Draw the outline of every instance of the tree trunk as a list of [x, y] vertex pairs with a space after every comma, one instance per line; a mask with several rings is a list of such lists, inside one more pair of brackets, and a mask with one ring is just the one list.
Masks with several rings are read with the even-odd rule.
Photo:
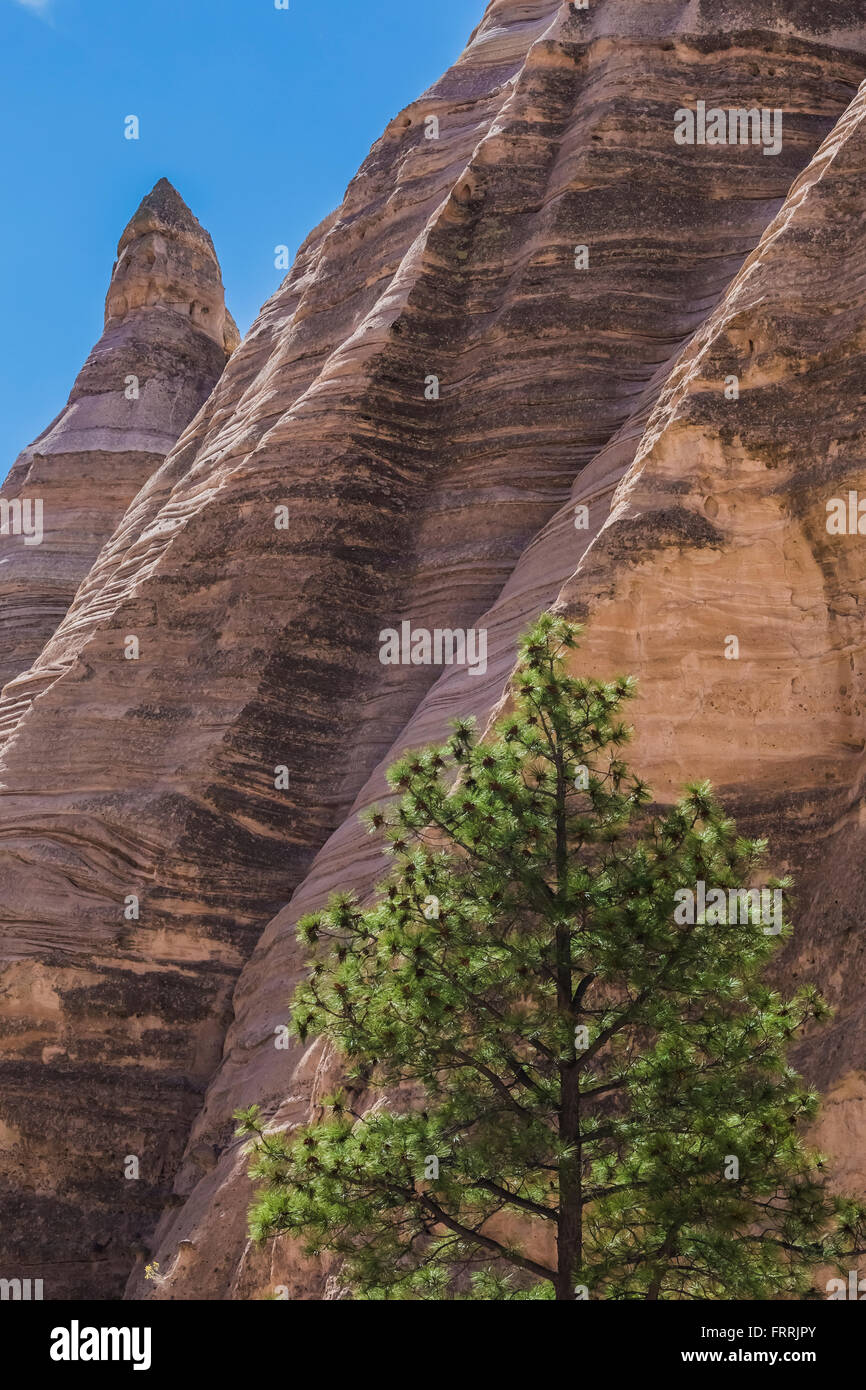
[[[580, 1084], [581, 1080], [572, 1031], [566, 1060], [560, 1064], [560, 1101], [559, 1132], [561, 1141], [574, 1146], [574, 1151], [559, 1167], [559, 1214], [557, 1238], [557, 1258], [556, 1301], [576, 1301], [575, 1272], [582, 1261], [582, 1176]], [[558, 923], [556, 930], [557, 1008], [571, 1030], [574, 1026], [573, 993], [573, 970], [570, 927]], [[567, 787], [563, 760], [558, 747], [555, 761], [557, 778], [556, 801], [556, 851], [557, 897], [564, 895], [567, 888], [568, 849], [566, 818]]]
[[575, 1272], [582, 1259], [582, 1157], [578, 1141], [580, 1132], [580, 1078], [576, 1065], [572, 1063], [561, 1068], [561, 1088], [560, 1136], [564, 1141], [576, 1143], [575, 1152], [561, 1164], [559, 1178], [559, 1215], [557, 1239], [557, 1257], [556, 1301], [575, 1301]]

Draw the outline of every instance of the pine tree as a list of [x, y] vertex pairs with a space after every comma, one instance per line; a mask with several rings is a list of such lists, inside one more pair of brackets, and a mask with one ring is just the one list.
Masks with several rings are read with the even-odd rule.
[[[300, 1039], [324, 1034], [346, 1059], [347, 1092], [330, 1098], [319, 1120], [290, 1134], [269, 1133], [257, 1108], [239, 1114], [240, 1133], [252, 1135], [253, 1175], [263, 1183], [250, 1217], [257, 1240], [283, 1232], [302, 1236], [310, 1253], [334, 1252], [354, 1297], [368, 1299], [765, 1299], [809, 1296], [815, 1271], [861, 1243], [862, 1208], [829, 1193], [822, 1159], [807, 1148], [801, 1132], [816, 1116], [817, 1100], [785, 1060], [792, 1038], [828, 1011], [812, 987], [785, 999], [761, 978], [778, 941], [752, 897], [735, 898], [743, 910], [682, 911], [683, 889], [705, 884], [723, 893], [755, 885], [767, 845], [740, 837], [705, 784], [691, 785], [673, 809], [652, 808], [650, 793], [621, 758], [631, 732], [620, 715], [636, 688], [629, 678], [608, 683], [568, 676], [564, 656], [576, 646], [580, 629], [546, 614], [523, 640], [508, 714], [480, 741], [470, 720], [457, 723], [447, 744], [403, 757], [388, 774], [400, 804], [369, 815], [371, 829], [386, 840], [395, 863], [372, 908], [344, 894], [299, 924], [300, 938], [312, 952], [311, 974], [295, 995], [292, 1026]], [[763, 886], [788, 895], [786, 881]]]

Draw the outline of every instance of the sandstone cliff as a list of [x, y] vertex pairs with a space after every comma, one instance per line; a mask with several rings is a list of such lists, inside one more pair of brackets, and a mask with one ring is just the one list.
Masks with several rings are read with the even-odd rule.
[[[81, 369], [64, 410], [17, 460], [2, 487], [2, 497], [11, 503], [17, 499], [31, 519], [31, 537], [15, 533], [11, 520], [0, 540], [0, 688], [31, 665], [67, 611], [77, 588], [136, 493], [163, 460], [212, 389], [238, 342], [237, 330], [225, 307], [219, 264], [210, 238], [165, 178], [146, 196], [121, 237], [105, 305], [105, 331]], [[23, 693], [8, 695], [3, 728]], [[33, 534], [36, 506], [40, 510], [42, 541]]]
[[[0, 930], [3, 944], [0, 1168], [3, 1263], [45, 1278], [47, 1296], [117, 1294], [144, 1239], [167, 1277], [155, 1287], [133, 1272], [130, 1297], [262, 1297], [279, 1284], [306, 1298], [326, 1287], [285, 1243], [250, 1252], [244, 1230], [250, 1191], [230, 1117], [235, 1106], [259, 1101], [278, 1125], [302, 1118], [335, 1064], [317, 1043], [302, 1056], [273, 1046], [300, 963], [292, 924], [337, 885], [370, 890], [382, 866], [355, 813], [382, 793], [382, 769], [396, 749], [439, 737], [455, 713], [490, 714], [505, 694], [517, 634], [533, 614], [554, 602], [589, 621], [580, 661], [596, 673], [629, 668], [642, 679], [637, 758], [661, 796], [698, 773], [713, 777], [746, 823], [760, 824], [799, 877], [804, 915], [786, 969], [813, 974], [842, 1007], [836, 1026], [802, 1060], [834, 1097], [827, 1121], [845, 1163], [855, 1169], [862, 1088], [854, 872], [837, 888], [838, 866], [856, 843], [863, 740], [856, 617], [857, 547], [828, 537], [822, 513], [827, 488], [855, 486], [860, 423], [861, 83], [866, 75], [866, 28], [853, 5], [598, 0], [584, 13], [552, 0], [494, 0], [456, 67], [388, 127], [332, 216], [313, 233], [190, 429], [136, 496], [23, 684], [40, 699], [11, 707], [0, 763]], [[489, 634], [486, 671], [381, 665], [378, 634], [405, 619], [422, 628], [482, 628]], [[673, 112], [698, 101], [784, 111], [783, 148], [675, 145]], [[44, 747], [54, 749], [50, 792], [38, 764]], [[124, 1179], [125, 1156], [139, 1157], [140, 1179]], [[740, 661], [724, 657], [729, 635], [740, 637]]]

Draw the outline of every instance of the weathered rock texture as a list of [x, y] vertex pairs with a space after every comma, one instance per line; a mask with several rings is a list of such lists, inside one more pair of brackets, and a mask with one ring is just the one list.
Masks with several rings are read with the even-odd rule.
[[[145, 198], [121, 237], [105, 305], [105, 331], [79, 373], [65, 409], [17, 460], [2, 487], [3, 499], [41, 504], [44, 536], [40, 544], [31, 544], [7, 522], [8, 535], [0, 535], [0, 688], [31, 665], [67, 611], [77, 588], [138, 490], [163, 460], [212, 389], [238, 342], [237, 330], [225, 307], [220, 270], [211, 239], [165, 178]], [[27, 691], [7, 695], [2, 733]]]
[[[800, 878], [804, 921], [787, 963], [789, 976], [809, 971], [842, 1006], [837, 1025], [803, 1059], [835, 1098], [826, 1120], [853, 1168], [864, 1093], [856, 975], [858, 874], [840, 872], [857, 836], [862, 735], [857, 624], [858, 540], [826, 535], [824, 496], [857, 476], [863, 410], [859, 316], [863, 207], [859, 85], [866, 75], [866, 28], [855, 5], [594, 0], [588, 13], [551, 0], [495, 0], [456, 67], [384, 132], [335, 214], [314, 232], [190, 429], [132, 503], [23, 683], [40, 698], [17, 712], [0, 759], [0, 930], [7, 963], [0, 981], [1, 1263], [46, 1279], [48, 1296], [118, 1293], [142, 1238], [153, 1248], [165, 1281], [146, 1285], [140, 1263], [127, 1285], [130, 1297], [261, 1297], [279, 1283], [305, 1298], [329, 1288], [283, 1241], [253, 1253], [244, 1234], [250, 1190], [230, 1117], [235, 1106], [259, 1101], [278, 1125], [303, 1118], [337, 1064], [317, 1043], [302, 1057], [273, 1046], [301, 962], [292, 923], [337, 885], [370, 891], [382, 865], [355, 812], [382, 794], [382, 770], [396, 749], [439, 737], [457, 712], [488, 717], [504, 695], [520, 628], [552, 602], [588, 619], [581, 662], [594, 671], [630, 669], [642, 678], [637, 760], [664, 797], [686, 776], [712, 775], [747, 824], [759, 824]], [[755, 146], [676, 146], [673, 112], [702, 98], [710, 105], [782, 108], [786, 135], [778, 157]], [[487, 672], [381, 665], [378, 634], [405, 618], [423, 629], [485, 627], [490, 639]], [[141, 1158], [139, 1181], [123, 1181], [124, 1155]], [[575, 506], [589, 505], [590, 530], [575, 529]], [[728, 635], [740, 636], [740, 662], [724, 658]], [[123, 920], [128, 894], [140, 899], [139, 920]], [[126, 637], [139, 638], [140, 660], [124, 660]], [[742, 381], [739, 401], [724, 397], [731, 374]]]

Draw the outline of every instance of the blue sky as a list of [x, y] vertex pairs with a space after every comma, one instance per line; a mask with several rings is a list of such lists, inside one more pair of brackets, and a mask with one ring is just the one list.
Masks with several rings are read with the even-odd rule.
[[[306, 235], [341, 199], [346, 185], [387, 122], [437, 78], [459, 53], [486, 7], [483, 0], [290, 0], [290, 11], [275, 10], [274, 0], [0, 0], [0, 103], [3, 215], [0, 221], [3, 345], [0, 379], [0, 481], [18, 453], [60, 411], [87, 353], [101, 334], [104, 299], [119, 235], [145, 193], [163, 175], [170, 179], [214, 238], [231, 309], [243, 333], [285, 274], [274, 267], [274, 246], [286, 243], [293, 254]], [[133, 113], [141, 119], [141, 140], [124, 140], [124, 118]]]

